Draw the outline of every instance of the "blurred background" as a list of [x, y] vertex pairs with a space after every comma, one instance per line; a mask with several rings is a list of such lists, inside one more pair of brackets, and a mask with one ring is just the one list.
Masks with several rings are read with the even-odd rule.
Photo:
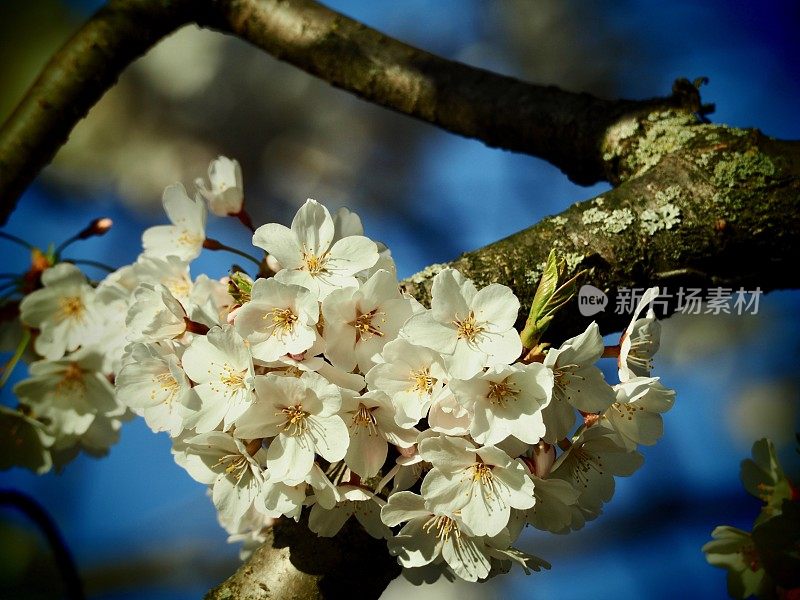
[[[189, 186], [219, 153], [237, 158], [243, 167], [247, 205], [256, 222], [287, 222], [307, 196], [360, 213], [369, 236], [389, 244], [402, 277], [495, 240], [606, 189], [574, 187], [558, 170], [538, 160], [491, 149], [355, 99], [232, 38], [187, 27], [166, 40], [131, 67], [78, 127], [52, 164], [26, 193], [6, 230], [40, 246], [67, 238], [96, 216], [112, 216], [116, 227], [105, 237], [73, 247], [72, 258], [95, 258], [119, 267], [136, 259], [142, 229], [166, 221], [160, 206], [161, 190], [176, 180]], [[483, 585], [434, 585], [421, 590], [435, 598], [620, 598], [725, 597], [725, 572], [708, 566], [700, 550], [717, 524], [750, 528], [760, 506], [740, 487], [737, 468], [755, 440], [767, 435], [777, 443], [786, 469], [798, 482], [800, 471], [793, 441], [799, 418], [800, 292], [778, 292], [762, 297], [757, 315], [673, 317], [665, 322], [656, 373], [679, 392], [675, 409], [665, 416], [665, 435], [657, 446], [644, 449], [645, 466], [631, 478], [618, 480], [616, 497], [597, 521], [566, 537], [527, 531], [519, 546], [552, 562], [553, 570], [526, 577], [519, 570]], [[675, 77], [709, 76], [703, 99], [718, 105], [713, 121], [758, 128], [775, 137], [800, 139], [800, 36], [800, 6], [796, 2], [728, 0], [693, 2], [550, 0], [455, 0], [390, 2], [330, 0], [327, 5], [403, 40], [449, 58], [545, 84], [612, 97], [639, 98], [667, 94]], [[228, 545], [203, 488], [172, 462], [167, 434], [153, 435], [139, 419], [124, 425], [121, 440], [102, 461], [81, 456], [58, 475], [37, 476], [18, 470], [0, 474], [0, 486], [26, 490], [54, 516], [77, 560], [92, 599], [195, 599], [236, 569], [238, 548]], [[76, 0], [2, 0], [0, 10], [0, 120], [5, 118], [52, 52], [101, 3]], [[0, 511], [0, 598], [47, 598], [56, 576], [48, 552], [35, 529], [11, 511]], [[209, 235], [246, 249], [249, 237], [239, 223], [212, 219]], [[231, 259], [211, 252], [194, 262], [193, 274], [225, 275]], [[25, 268], [27, 253], [0, 240], [3, 273]], [[399, 579], [386, 592], [387, 599], [420, 592]], [[9, 386], [1, 391], [1, 403], [14, 405]]]

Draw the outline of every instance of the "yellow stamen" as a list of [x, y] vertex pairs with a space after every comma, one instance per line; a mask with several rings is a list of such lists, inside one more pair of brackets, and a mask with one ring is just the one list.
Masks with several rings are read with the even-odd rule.
[[67, 367], [62, 378], [55, 387], [59, 394], [66, 397], [73, 395], [81, 395], [85, 393], [86, 387], [83, 377], [84, 371], [77, 363], [70, 363]]
[[263, 319], [266, 320], [271, 317], [273, 323], [268, 327], [274, 330], [280, 330], [280, 334], [292, 333], [299, 317], [289, 308], [279, 309], [281, 308], [275, 308], [263, 315]]
[[471, 310], [467, 317], [462, 320], [456, 314], [456, 318], [452, 322], [456, 327], [458, 331], [458, 337], [472, 343], [485, 329], [485, 328], [477, 323], [473, 312]]
[[604, 475], [603, 464], [599, 456], [591, 454], [584, 449], [583, 446], [577, 447], [573, 446], [571, 450], [574, 460], [571, 470], [572, 475], [578, 485], [584, 488], [588, 488], [591, 471], [595, 471], [600, 475]]
[[354, 426], [359, 427], [365, 427], [369, 435], [377, 434], [376, 419], [372, 413], [372, 409], [368, 408], [364, 404], [360, 404], [357, 411], [354, 414], [352, 421]]
[[167, 371], [159, 374], [153, 377], [154, 386], [150, 393], [151, 400], [155, 400], [160, 388], [160, 392], [166, 395], [163, 401], [163, 403], [169, 406], [177, 394], [180, 388], [178, 381], [173, 377], [171, 373]]
[[327, 272], [325, 266], [327, 262], [327, 258], [326, 254], [319, 256], [310, 251], [303, 246], [302, 251], [302, 259], [303, 265], [302, 270], [309, 272], [313, 277], [321, 274]]
[[297, 405], [283, 408], [275, 415], [283, 415], [287, 418], [281, 425], [283, 432], [291, 436], [301, 435], [305, 432], [308, 426], [307, 419], [310, 413], [303, 411], [301, 405]]
[[184, 229], [177, 238], [176, 241], [178, 244], [192, 247], [201, 245], [203, 241], [203, 237]]
[[84, 321], [85, 312], [85, 308], [81, 298], [78, 296], [71, 296], [67, 297], [59, 298], [59, 306], [58, 315], [61, 320], [70, 319], [80, 321]]
[[419, 370], [412, 370], [409, 375], [409, 378], [412, 385], [407, 391], [416, 392], [420, 395], [430, 395], [438, 380], [430, 375], [430, 368], [424, 368]]
[[494, 483], [493, 474], [490, 466], [484, 463], [480, 462], [472, 465], [472, 478], [473, 482], [478, 482], [486, 488], [485, 493], [486, 496], [490, 496], [494, 490]]
[[487, 398], [492, 405], [504, 407], [506, 406], [509, 399], [516, 400], [519, 393], [519, 391], [506, 379], [499, 383], [493, 382], [489, 382], [489, 391], [487, 395]]
[[454, 520], [445, 516], [433, 516], [425, 522], [423, 526], [423, 530], [428, 533], [435, 529], [436, 531], [436, 536], [443, 541], [447, 540], [451, 534], [455, 536], [457, 544], [460, 540], [460, 530]]
[[225, 465], [224, 472], [229, 475], [233, 474], [238, 484], [248, 470], [248, 460], [243, 454], [230, 454], [220, 458], [218, 462], [213, 465], [212, 468]]
[[[376, 335], [379, 337], [383, 337], [384, 333], [380, 330], [379, 326], [374, 325], [372, 322], [375, 317], [381, 315], [385, 315], [376, 308], [369, 312], [361, 314], [359, 311], [355, 320], [349, 323], [352, 326], [356, 329], [357, 341], [369, 339], [372, 335]], [[381, 322], [385, 322], [385, 319], [381, 319]]]

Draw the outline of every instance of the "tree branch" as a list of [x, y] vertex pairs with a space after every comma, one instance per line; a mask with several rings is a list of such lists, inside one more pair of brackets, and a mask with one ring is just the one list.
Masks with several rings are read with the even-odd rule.
[[222, 600], [233, 598], [240, 600], [309, 600], [319, 598], [335, 598], [354, 597], [369, 600], [378, 598], [392, 580], [400, 574], [400, 567], [387, 551], [385, 541], [371, 538], [355, 519], [351, 518], [337, 535], [331, 538], [321, 538], [308, 529], [307, 514], [298, 523], [286, 518], [279, 519], [269, 532], [268, 539], [239, 569], [236, 573], [206, 595], [206, 600]]
[[84, 25], [50, 61], [0, 131], [0, 223], [5, 223], [20, 195], [66, 141], [71, 131], [131, 62], [177, 28], [192, 22], [240, 37], [272, 55], [371, 102], [436, 125], [451, 132], [484, 141], [487, 145], [538, 156], [559, 167], [575, 182], [587, 184], [610, 177], [602, 157], [601, 142], [607, 129], [624, 116], [646, 114], [656, 109], [681, 108], [691, 111], [701, 111], [698, 91], [686, 81], [679, 81], [670, 97], [639, 101], [599, 99], [588, 94], [571, 93], [551, 86], [539, 86], [435, 56], [401, 42], [310, 0], [112, 0]]
[[194, 3], [190, 0], [123, 0], [111, 2], [95, 14], [51, 59], [15, 110], [7, 119], [0, 130], [0, 223], [6, 222], [22, 193], [66, 141], [73, 128], [112, 85], [127, 66], [165, 36], [190, 21]]
[[481, 287], [497, 281], [511, 287], [522, 301], [519, 326], [523, 323], [551, 247], [567, 262], [570, 275], [587, 268], [589, 272], [583, 281], [604, 290], [610, 298], [606, 311], [588, 318], [581, 316], [574, 306], [561, 311], [545, 337], [559, 340], [584, 329], [591, 320], [596, 320], [605, 334], [624, 329], [631, 314], [614, 314], [616, 291], [620, 288], [642, 288], [657, 284], [666, 285], [674, 292], [679, 286], [740, 288], [768, 290], [800, 287], [800, 272], [796, 267], [800, 258], [800, 143], [771, 139], [757, 131], [699, 123], [693, 116], [679, 113], [660, 113], [622, 123], [607, 135], [605, 158], [624, 179], [620, 185], [599, 197], [582, 202], [527, 229], [443, 265], [433, 265], [403, 282], [407, 291], [421, 301], [428, 304], [433, 276], [444, 267], [453, 266]]
[[53, 555], [54, 560], [62, 578], [64, 597], [70, 600], [81, 600], [85, 598], [83, 587], [75, 562], [56, 524], [44, 508], [33, 498], [19, 491], [10, 489], [0, 489], [0, 507], [14, 507], [32, 520], [46, 539]]

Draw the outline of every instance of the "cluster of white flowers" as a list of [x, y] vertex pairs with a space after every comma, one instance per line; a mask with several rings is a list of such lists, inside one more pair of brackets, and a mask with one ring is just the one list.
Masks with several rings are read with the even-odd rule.
[[[152, 430], [172, 436], [175, 461], [208, 488], [223, 527], [248, 550], [261, 541], [275, 518], [298, 518], [307, 509], [309, 528], [321, 536], [334, 536], [352, 516], [374, 537], [383, 539], [403, 567], [434, 569], [474, 582], [517, 562], [527, 571], [550, 565], [511, 546], [527, 523], [550, 532], [566, 532], [597, 516], [614, 491], [614, 477], [631, 475], [643, 462], [636, 446], [655, 443], [662, 430], [661, 413], [671, 408], [675, 394], [649, 374], [660, 331], [651, 306], [659, 289], [648, 290], [615, 352], [605, 348], [597, 324], [545, 353], [528, 353], [514, 327], [521, 304], [509, 288], [496, 283], [480, 289], [454, 269], [442, 269], [433, 280], [430, 310], [402, 291], [389, 250], [364, 236], [359, 216], [342, 208], [333, 217], [324, 206], [310, 199], [299, 209], [290, 227], [271, 223], [255, 229], [252, 243], [266, 254], [255, 280], [239, 270], [219, 281], [201, 275], [192, 281], [188, 266], [206, 244], [204, 197], [213, 213], [243, 217], [241, 173], [235, 161], [220, 158], [210, 169], [211, 188], [201, 183], [195, 200], [178, 184], [166, 189], [163, 203], [172, 224], [145, 231], [141, 258], [92, 287], [74, 264], [60, 263], [44, 271], [42, 288], [27, 295], [20, 306], [21, 322], [37, 331], [34, 348], [43, 359], [30, 365], [31, 377], [14, 388], [26, 410], [17, 417], [38, 431], [43, 448], [107, 448], [128, 411], [142, 416]], [[608, 384], [596, 363], [604, 353], [618, 357], [619, 384]]]

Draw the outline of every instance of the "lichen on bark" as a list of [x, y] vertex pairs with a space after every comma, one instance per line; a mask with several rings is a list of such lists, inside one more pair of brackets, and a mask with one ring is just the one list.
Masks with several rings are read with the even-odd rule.
[[[774, 140], [756, 131], [700, 122], [694, 115], [664, 111], [643, 116], [633, 125], [629, 119], [619, 127], [612, 127], [614, 147], [605, 149], [610, 177], [618, 186], [599, 197], [582, 202], [519, 233], [462, 256], [449, 263], [482, 286], [497, 282], [509, 285], [522, 300], [521, 322], [530, 305], [542, 267], [551, 248], [567, 260], [569, 274], [588, 269], [585, 280], [614, 296], [615, 290], [656, 284], [683, 285], [759, 286], [763, 290], [798, 286], [800, 279], [795, 269], [800, 247], [800, 144]], [[589, 323], [574, 310], [564, 310], [550, 332], [555, 336], [575, 333]], [[422, 272], [403, 282], [406, 291], [428, 304], [433, 273]], [[607, 311], [594, 317], [606, 333], [623, 328], [625, 316]]]

